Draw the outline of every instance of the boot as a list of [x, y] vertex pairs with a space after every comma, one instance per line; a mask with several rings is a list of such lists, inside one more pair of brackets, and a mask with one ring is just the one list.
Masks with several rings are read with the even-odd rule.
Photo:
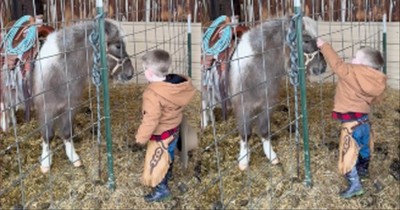
[[369, 157], [365, 158], [362, 158], [360, 155], [359, 157], [356, 166], [357, 171], [359, 176], [360, 176], [361, 180], [368, 179], [369, 177], [369, 173], [368, 171], [370, 158]]
[[153, 192], [150, 193], [144, 197], [145, 201], [148, 202], [159, 202], [168, 200], [172, 198], [172, 196], [170, 190], [168, 186], [168, 180], [166, 176], [161, 182], [161, 183], [156, 186]]
[[349, 185], [348, 188], [340, 193], [340, 197], [344, 198], [346, 199], [351, 198], [354, 196], [362, 195], [364, 193], [359, 177], [357, 173], [356, 167], [353, 167], [353, 168], [350, 172], [345, 175], [347, 180], [348, 180]]

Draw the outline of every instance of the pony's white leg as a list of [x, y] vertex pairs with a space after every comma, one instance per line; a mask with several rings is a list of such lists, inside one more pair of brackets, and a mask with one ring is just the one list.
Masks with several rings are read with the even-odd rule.
[[243, 170], [247, 169], [247, 168], [249, 165], [250, 154], [250, 150], [248, 150], [248, 143], [246, 141], [242, 140], [240, 142], [240, 152], [238, 160], [239, 160], [239, 166], [238, 164], [239, 169], [243, 171]]
[[207, 102], [206, 100], [202, 100], [202, 108], [204, 109], [202, 113], [202, 117], [201, 121], [202, 119], [201, 126], [202, 130], [204, 130], [208, 125], [209, 117], [208, 119], [208, 114], [209, 110], [204, 108], [207, 108]]
[[9, 121], [8, 116], [8, 112], [5, 108], [5, 104], [2, 102], [0, 102], [0, 127], [2, 128], [3, 132], [7, 132], [8, 128]]
[[275, 165], [279, 163], [279, 160], [276, 153], [275, 152], [272, 147], [270, 140], [262, 138], [263, 148], [264, 152], [267, 157], [271, 162], [274, 166]]
[[65, 147], [66, 153], [66, 154], [71, 162], [73, 163], [74, 167], [78, 167], [82, 165], [80, 158], [76, 152], [72, 142], [67, 140], [64, 140]]
[[41, 165], [41, 172], [43, 173], [47, 173], [50, 169], [51, 164], [52, 160], [52, 153], [51, 155], [50, 145], [44, 141], [43, 141], [42, 145], [42, 149], [41, 160], [40, 159]]

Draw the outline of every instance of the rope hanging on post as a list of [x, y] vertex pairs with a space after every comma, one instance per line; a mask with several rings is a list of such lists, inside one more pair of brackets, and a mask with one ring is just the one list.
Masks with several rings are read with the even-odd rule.
[[217, 42], [211, 47], [209, 45], [213, 35], [220, 24], [221, 24], [230, 20], [227, 16], [220, 16], [212, 23], [206, 31], [203, 36], [202, 45], [204, 52], [208, 55], [217, 55], [226, 49], [230, 44], [232, 32], [232, 28], [230, 27], [223, 27], [219, 32], [221, 35]]
[[286, 38], [286, 41], [290, 49], [290, 71], [288, 72], [291, 84], [295, 87], [299, 86], [298, 76], [299, 72], [297, 62], [298, 64], [298, 58], [296, 44], [296, 37], [297, 39], [295, 25], [296, 21], [300, 16], [299, 14], [295, 14], [290, 21], [290, 24]]
[[97, 15], [94, 20], [94, 28], [89, 37], [89, 40], [91, 45], [93, 49], [93, 58], [92, 77], [92, 81], [96, 88], [97, 110], [97, 132], [98, 154], [98, 159], [99, 163], [98, 168], [98, 172], [99, 180], [101, 177], [101, 143], [101, 124], [100, 103], [100, 88], [99, 90], [101, 83], [101, 65], [100, 58], [101, 60], [100, 49], [100, 45], [99, 34], [97, 24], [98, 26], [98, 20], [102, 17], [101, 15]]
[[102, 15], [98, 15], [95, 17], [94, 24], [94, 28], [92, 32], [89, 37], [89, 40], [93, 49], [93, 60], [94, 64], [92, 70], [92, 80], [93, 84], [97, 87], [101, 85], [101, 73], [100, 68], [101, 70], [100, 55], [100, 47], [98, 30], [97, 25], [98, 20], [101, 16]]
[[295, 25], [296, 23], [296, 19], [301, 18], [300, 14], [295, 14], [290, 21], [290, 24], [286, 38], [286, 41], [290, 49], [290, 69], [288, 73], [289, 75], [290, 82], [294, 88], [295, 114], [295, 133], [296, 151], [297, 173], [297, 177], [301, 176], [300, 175], [300, 171], [299, 166], [300, 163], [299, 158], [299, 131], [298, 118], [299, 114], [298, 107], [298, 93], [299, 79], [298, 62], [298, 58], [296, 42], [296, 38], [297, 38]]

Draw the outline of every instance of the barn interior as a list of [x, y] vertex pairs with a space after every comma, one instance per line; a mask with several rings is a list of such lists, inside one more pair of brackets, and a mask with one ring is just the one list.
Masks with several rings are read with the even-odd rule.
[[[288, 78], [283, 78], [276, 111], [272, 113], [270, 133], [271, 141], [281, 160], [281, 165], [273, 166], [265, 158], [259, 138], [254, 135], [249, 141], [252, 152], [250, 168], [243, 172], [237, 168], [240, 140], [236, 127], [236, 121], [231, 109], [225, 121], [218, 102], [214, 105], [215, 120], [206, 129], [201, 129], [202, 112], [210, 107], [202, 107], [202, 82], [203, 70], [202, 36], [214, 20], [222, 15], [237, 15], [239, 22], [251, 28], [261, 21], [294, 13], [293, 1], [275, 0], [261, 1], [233, 0], [229, 1], [215, 0], [104, 0], [104, 12], [123, 29], [128, 52], [135, 68], [135, 77], [128, 83], [110, 83], [109, 93], [111, 126], [112, 150], [108, 151], [105, 127], [103, 89], [99, 90], [102, 98], [97, 102], [95, 85], [89, 86], [79, 107], [75, 122], [74, 144], [84, 163], [84, 167], [74, 168], [66, 157], [62, 141], [58, 136], [52, 141], [53, 161], [51, 172], [45, 175], [40, 172], [41, 143], [38, 125], [34, 110], [30, 121], [25, 123], [23, 110], [16, 110], [16, 122], [12, 123], [8, 132], [0, 131], [0, 209], [70, 209], [74, 208], [91, 209], [218, 209], [329, 209], [333, 208], [350, 209], [400, 209], [400, 183], [400, 92], [399, 61], [400, 44], [399, 37], [400, 5], [398, 1], [321, 1], [301, 0], [303, 14], [318, 21], [318, 35], [331, 42], [342, 58], [348, 61], [360, 45], [371, 45], [380, 49], [386, 48], [388, 87], [381, 102], [373, 106], [371, 115], [372, 126], [375, 136], [375, 146], [370, 167], [370, 178], [363, 182], [366, 193], [362, 196], [347, 200], [341, 199], [337, 193], [346, 186], [346, 180], [337, 173], [339, 123], [331, 119], [336, 78], [329, 69], [326, 74], [307, 80], [306, 88], [307, 94], [310, 171], [313, 185], [309, 186], [304, 182], [306, 176], [303, 135], [296, 136], [294, 124], [295, 106], [293, 88]], [[134, 135], [141, 121], [142, 94], [147, 84], [143, 74], [140, 58], [145, 52], [158, 48], [168, 50], [173, 57], [172, 72], [190, 75], [198, 92], [184, 112], [190, 123], [197, 131], [200, 141], [199, 148], [189, 153], [189, 163], [187, 168], [182, 166], [178, 155], [173, 171], [174, 177], [170, 184], [174, 199], [160, 203], [146, 203], [142, 197], [152, 189], [142, 185], [140, 179], [143, 169], [145, 149], [134, 143]], [[43, 15], [43, 23], [60, 30], [80, 21], [92, 21], [96, 14], [96, 0], [3, 0], [0, 4], [0, 23], [2, 39], [12, 23], [24, 15]], [[382, 24], [385, 13], [387, 18], [387, 44], [383, 45]], [[110, 153], [113, 160], [113, 180], [111, 179], [109, 161]], [[97, 125], [100, 121], [101, 135], [97, 135]], [[190, 42], [188, 38], [188, 21], [191, 27]], [[2, 67], [2, 73], [9, 70]]]

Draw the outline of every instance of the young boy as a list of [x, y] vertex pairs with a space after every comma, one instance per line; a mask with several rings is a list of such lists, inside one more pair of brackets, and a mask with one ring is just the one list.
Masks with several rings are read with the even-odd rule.
[[352, 59], [351, 63], [345, 63], [332, 48], [330, 44], [326, 43], [321, 39], [317, 39], [317, 44], [325, 58], [328, 64], [339, 78], [337, 83], [334, 101], [334, 108], [332, 114], [333, 119], [339, 120], [342, 124], [342, 128], [339, 147], [339, 172], [347, 178], [349, 185], [347, 189], [340, 193], [340, 196], [344, 198], [350, 198], [364, 193], [359, 177], [367, 177], [371, 150], [373, 145], [370, 132], [370, 124], [368, 118], [371, 104], [379, 101], [386, 87], [386, 76], [380, 70], [384, 63], [383, 57], [379, 51], [368, 47], [361, 48], [356, 52], [356, 56]]
[[172, 166], [174, 158], [174, 151], [176, 147], [179, 136], [179, 126], [182, 120], [183, 112], [184, 107], [188, 104], [195, 94], [195, 89], [192, 84], [190, 78], [176, 74], [167, 74], [171, 63], [171, 59], [169, 53], [163, 50], [158, 49], [146, 53], [142, 58], [145, 77], [150, 83], [143, 93], [143, 97], [142, 112], [143, 118], [136, 135], [136, 142], [140, 144], [147, 144], [147, 148], [143, 175], [142, 180], [144, 184], [155, 188], [155, 190], [144, 197], [146, 202], [162, 201], [171, 198], [171, 193], [168, 186], [168, 181], [172, 176]]

